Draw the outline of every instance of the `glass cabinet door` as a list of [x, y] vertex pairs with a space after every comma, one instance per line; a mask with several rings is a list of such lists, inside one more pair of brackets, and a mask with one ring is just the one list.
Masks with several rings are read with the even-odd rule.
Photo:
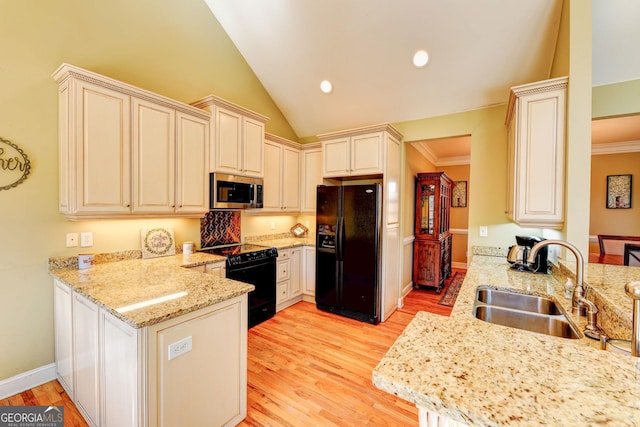
[[419, 194], [420, 206], [419, 212], [420, 218], [418, 219], [420, 226], [420, 234], [434, 235], [434, 220], [435, 198], [435, 184], [420, 184], [420, 190]]

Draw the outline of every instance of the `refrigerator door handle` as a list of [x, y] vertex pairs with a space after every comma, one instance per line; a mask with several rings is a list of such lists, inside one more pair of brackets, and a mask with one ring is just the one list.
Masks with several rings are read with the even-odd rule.
[[336, 259], [342, 261], [344, 253], [344, 218], [339, 216], [338, 220], [336, 234]]

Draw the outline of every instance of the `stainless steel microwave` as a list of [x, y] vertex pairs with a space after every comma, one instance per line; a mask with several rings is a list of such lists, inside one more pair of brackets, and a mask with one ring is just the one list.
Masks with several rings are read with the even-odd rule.
[[210, 173], [210, 209], [232, 209], [263, 208], [263, 179], [218, 173]]

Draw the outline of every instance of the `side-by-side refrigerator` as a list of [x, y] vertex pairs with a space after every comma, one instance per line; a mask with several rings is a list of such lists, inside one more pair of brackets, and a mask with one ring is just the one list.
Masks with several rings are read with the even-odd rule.
[[317, 226], [316, 259], [316, 304], [318, 309], [331, 312], [363, 321], [376, 324], [380, 321], [381, 303], [380, 274], [381, 209], [382, 192], [379, 184], [345, 186], [317, 186], [317, 209], [316, 222]]

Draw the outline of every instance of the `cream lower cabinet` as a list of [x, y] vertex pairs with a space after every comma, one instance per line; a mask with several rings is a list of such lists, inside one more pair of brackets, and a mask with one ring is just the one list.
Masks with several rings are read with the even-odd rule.
[[221, 277], [222, 278], [226, 277], [226, 264], [225, 260], [220, 262], [212, 263], [205, 264], [205, 273], [211, 274], [217, 277]]
[[190, 267], [191, 270], [200, 271], [200, 272], [214, 275], [214, 276], [223, 278], [226, 277], [226, 261], [218, 261], [220, 262], [209, 263], [202, 265], [194, 267]]
[[316, 251], [315, 247], [305, 246], [303, 249], [303, 273], [302, 277], [303, 281], [303, 300], [310, 302], [315, 303], [315, 294], [316, 272]]
[[302, 247], [295, 247], [290, 249], [282, 249], [278, 251], [278, 257], [276, 263], [276, 311], [279, 311], [302, 300]]
[[99, 377], [99, 343], [98, 331], [99, 311], [97, 306], [92, 302], [78, 294], [73, 293], [73, 332], [72, 336], [73, 348], [74, 390], [74, 402], [89, 424], [96, 426], [99, 425]]
[[103, 219], [107, 218], [172, 216], [177, 217], [202, 217], [208, 210], [208, 183], [209, 113], [161, 96], [64, 63], [53, 75], [59, 86], [59, 210], [70, 219]]
[[54, 337], [56, 366], [56, 375], [60, 383], [72, 400], [74, 399], [74, 386], [73, 347], [73, 318], [72, 314], [73, 298], [72, 300], [73, 293], [69, 287], [54, 279], [54, 328], [56, 332]]
[[246, 417], [247, 365], [247, 294], [154, 325], [138, 329], [132, 327], [77, 293], [61, 282], [54, 280], [54, 309], [57, 376], [88, 423], [93, 426], [125, 427], [132, 426], [142, 427], [200, 425], [236, 425]]
[[564, 223], [565, 148], [565, 129], [567, 78], [563, 77], [524, 85], [512, 88], [507, 113], [508, 138], [507, 217], [524, 227], [562, 228]]
[[297, 144], [274, 135], [267, 134], [264, 146], [265, 160], [264, 191], [264, 206], [261, 212], [300, 212], [300, 193], [301, 189], [300, 176], [300, 151]]

